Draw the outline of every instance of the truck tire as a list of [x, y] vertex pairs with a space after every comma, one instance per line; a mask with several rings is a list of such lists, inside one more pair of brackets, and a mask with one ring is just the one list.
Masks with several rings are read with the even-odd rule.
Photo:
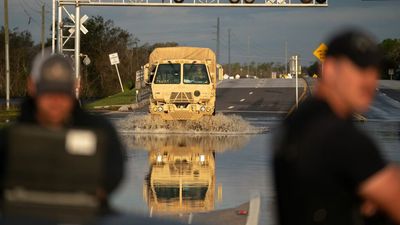
[[183, 0], [174, 0], [175, 3], [183, 3], [185, 1]]
[[229, 0], [230, 3], [235, 4], [239, 3], [241, 1], [239, 0]]
[[255, 0], [245, 0], [243, 1], [247, 4], [251, 4], [254, 3]]

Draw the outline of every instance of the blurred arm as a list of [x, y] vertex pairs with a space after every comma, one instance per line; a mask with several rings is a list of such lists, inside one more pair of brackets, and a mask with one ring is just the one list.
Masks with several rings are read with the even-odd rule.
[[400, 167], [393, 165], [388, 165], [383, 169], [372, 176], [362, 183], [359, 188], [359, 193], [365, 200], [369, 201], [375, 205], [379, 209], [386, 213], [398, 224], [400, 224]]

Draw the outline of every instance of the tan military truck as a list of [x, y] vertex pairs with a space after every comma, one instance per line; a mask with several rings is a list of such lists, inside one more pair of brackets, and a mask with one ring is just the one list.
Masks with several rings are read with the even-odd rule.
[[149, 153], [149, 159], [150, 171], [147, 177], [147, 181], [143, 187], [143, 196], [149, 208], [153, 213], [158, 215], [206, 212], [214, 210], [215, 176], [215, 154], [211, 149], [206, 149], [197, 145], [193, 146], [189, 146], [184, 144], [178, 144], [176, 145], [169, 145], [151, 149]]
[[206, 48], [184, 47], [167, 47], [155, 49], [150, 55], [149, 63], [143, 66], [143, 72], [141, 75], [144, 85], [137, 85], [137, 87], [144, 86], [142, 89], [150, 88], [150, 101], [149, 110], [152, 115], [159, 116], [165, 120], [196, 120], [204, 116], [210, 116], [215, 114], [216, 94], [216, 88], [218, 80], [222, 80], [223, 72], [222, 66], [217, 64], [215, 53], [210, 49]]

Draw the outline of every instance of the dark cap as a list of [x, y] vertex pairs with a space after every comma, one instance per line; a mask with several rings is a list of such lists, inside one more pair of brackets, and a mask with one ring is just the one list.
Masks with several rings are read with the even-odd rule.
[[70, 60], [62, 55], [54, 54], [43, 60], [39, 70], [38, 77], [36, 81], [37, 95], [40, 95], [46, 93], [62, 93], [67, 94], [73, 96], [74, 92], [75, 82], [74, 71]]
[[325, 57], [346, 57], [359, 67], [364, 68], [371, 67], [380, 68], [382, 63], [382, 53], [375, 40], [372, 36], [365, 32], [358, 30], [352, 29], [354, 30], [347, 30], [338, 34], [331, 39], [328, 43], [328, 49]]

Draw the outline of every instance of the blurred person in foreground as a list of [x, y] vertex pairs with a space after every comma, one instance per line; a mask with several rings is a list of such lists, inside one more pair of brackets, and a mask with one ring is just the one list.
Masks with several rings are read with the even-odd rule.
[[274, 153], [274, 166], [275, 186], [277, 194], [278, 220], [281, 225], [320, 224], [345, 225], [366, 224], [376, 224], [382, 217], [387, 218], [400, 225], [400, 174], [399, 167], [386, 162], [383, 158], [374, 142], [357, 127], [352, 121], [353, 113], [362, 113], [367, 111], [374, 97], [378, 82], [381, 59], [381, 53], [374, 39], [362, 31], [349, 31], [340, 32], [329, 42], [327, 54], [322, 69], [322, 75], [316, 88], [316, 94], [304, 101], [295, 112], [288, 116], [284, 122]]
[[[106, 159], [105, 180], [102, 185], [96, 192], [96, 196], [105, 208], [107, 208], [108, 196], [117, 186], [122, 179], [124, 166], [124, 150], [117, 135], [116, 131], [110, 122], [101, 116], [90, 114], [81, 109], [79, 104], [75, 96], [75, 91], [77, 86], [77, 82], [74, 75], [74, 70], [70, 59], [64, 56], [56, 54], [45, 54], [44, 56], [38, 55], [33, 62], [31, 74], [28, 80], [27, 87], [28, 95], [21, 106], [21, 111], [16, 123], [19, 124], [36, 125], [46, 128], [55, 130], [76, 128], [89, 129], [98, 129], [104, 131], [109, 139], [106, 151]], [[4, 176], [4, 169], [7, 151], [7, 128], [1, 132], [0, 139], [0, 165], [4, 168], [0, 168], [0, 182]]]

